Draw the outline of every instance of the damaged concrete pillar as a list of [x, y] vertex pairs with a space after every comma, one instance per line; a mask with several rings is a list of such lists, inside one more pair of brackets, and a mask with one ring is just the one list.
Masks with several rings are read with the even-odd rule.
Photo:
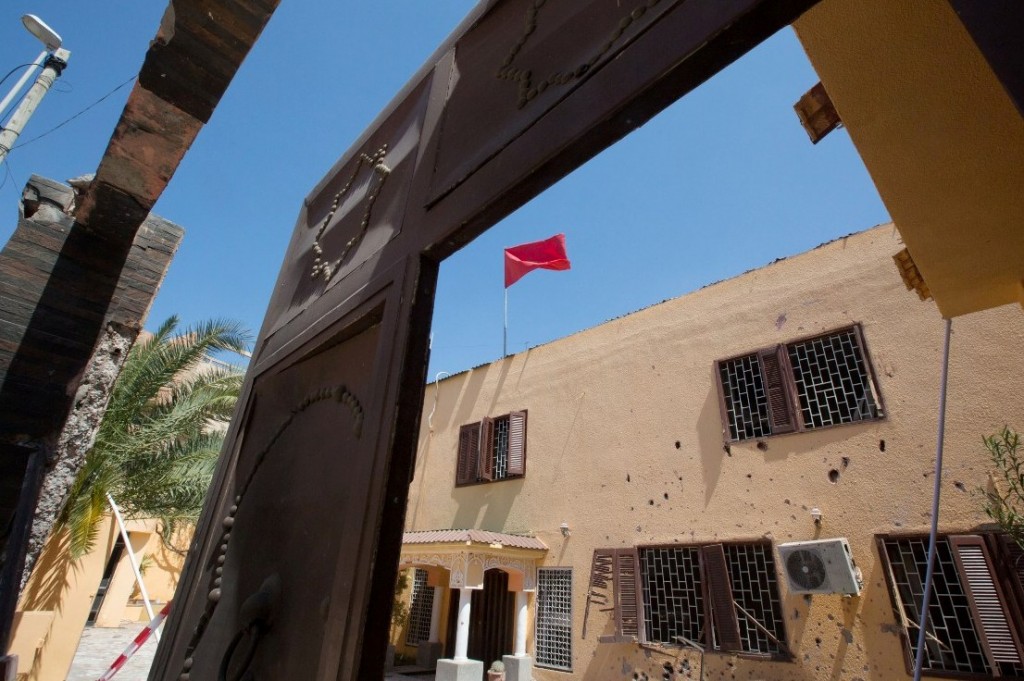
[[[121, 244], [75, 222], [76, 191], [69, 186], [33, 175], [24, 191], [16, 230], [0, 254], [0, 415], [0, 463], [6, 484], [0, 487], [0, 522], [12, 528], [4, 544], [0, 588], [0, 644], [6, 648], [17, 597], [95, 437], [114, 382], [137, 335], [183, 235], [181, 227], [155, 216], [148, 216], [131, 242]], [[79, 186], [88, 187], [88, 177]]]

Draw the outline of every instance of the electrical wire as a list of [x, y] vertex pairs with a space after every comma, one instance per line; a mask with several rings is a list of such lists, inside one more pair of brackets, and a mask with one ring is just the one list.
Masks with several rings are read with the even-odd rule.
[[133, 76], [75, 114], [43, 133], [12, 147], [11, 151], [21, 148], [39, 140], [51, 134], [71, 122], [99, 104], [130, 83], [136, 80], [137, 76]]
[[31, 67], [35, 66], [35, 62], [20, 65], [12, 69], [2, 78], [0, 78], [0, 85], [2, 85], [9, 77], [22, 68]]
[[0, 164], [4, 165], [4, 173], [2, 179], [0, 179], [0, 190], [5, 186], [7, 182], [11, 177], [11, 170], [8, 161], [7, 157], [3, 158], [5, 159], [0, 160]]

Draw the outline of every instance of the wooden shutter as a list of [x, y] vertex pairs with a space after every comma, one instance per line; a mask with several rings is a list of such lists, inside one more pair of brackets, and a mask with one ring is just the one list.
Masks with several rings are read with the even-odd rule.
[[723, 437], [726, 442], [734, 441], [728, 411], [725, 395], [726, 389], [722, 379], [722, 361], [715, 360], [713, 369], [718, 390], [719, 406]]
[[1021, 664], [1020, 650], [1000, 586], [994, 575], [991, 560], [982, 537], [975, 535], [949, 537], [949, 539], [964, 589], [970, 600], [971, 613], [980, 636], [983, 648], [994, 673], [998, 673], [1000, 663]]
[[635, 548], [616, 550], [615, 563], [615, 587], [617, 632], [621, 640], [639, 640], [639, 627], [641, 615], [640, 598], [640, 588], [637, 552]]
[[639, 639], [639, 627], [641, 616], [637, 553], [635, 548], [627, 549], [594, 549], [587, 603], [584, 615], [583, 637], [586, 636], [587, 621], [591, 604], [597, 604], [603, 613], [612, 610], [615, 628], [614, 634], [599, 637], [599, 642], [632, 642]]
[[611, 599], [614, 587], [613, 572], [615, 549], [594, 549], [583, 624], [582, 637], [586, 638], [587, 625], [591, 604], [595, 604], [604, 612], [609, 610], [608, 605]]
[[480, 443], [479, 450], [479, 462], [478, 475], [481, 480], [492, 481], [494, 478], [494, 419], [487, 417], [481, 421], [479, 439]]
[[[915, 659], [916, 637], [911, 641], [910, 629], [911, 623], [899, 592], [898, 583], [888, 554], [886, 538], [879, 535], [876, 539], [876, 548], [887, 579], [889, 593], [892, 606], [901, 626], [901, 638], [903, 646], [905, 666], [909, 675], [913, 675]], [[917, 629], [918, 625], [914, 623], [913, 628]]]
[[758, 356], [768, 401], [769, 421], [773, 435], [797, 431], [797, 418], [792, 385], [792, 371], [789, 367], [786, 346], [779, 345], [774, 348], [759, 351]]
[[476, 481], [477, 463], [480, 446], [480, 423], [467, 424], [460, 427], [457, 460], [456, 484], [459, 485], [471, 483]]
[[717, 638], [717, 649], [729, 652], [742, 652], [742, 645], [735, 606], [732, 594], [727, 562], [722, 544], [715, 544], [701, 547], [702, 575], [707, 586], [707, 601], [711, 607], [711, 617]]
[[508, 455], [508, 475], [525, 475], [526, 444], [526, 411], [516, 411], [509, 414]]

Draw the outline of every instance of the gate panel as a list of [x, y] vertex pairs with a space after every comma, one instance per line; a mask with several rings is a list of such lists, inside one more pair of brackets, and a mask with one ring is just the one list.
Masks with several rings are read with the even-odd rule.
[[[577, 4], [525, 0], [487, 0], [476, 9], [311, 194], [303, 206], [268, 312], [225, 450], [151, 675], [153, 681], [216, 679], [223, 663], [227, 678], [345, 680], [380, 679], [425, 385], [430, 324], [438, 262], [795, 18], [817, 0], [584, 0]], [[511, 74], [505, 67], [530, 69], [530, 75]]]

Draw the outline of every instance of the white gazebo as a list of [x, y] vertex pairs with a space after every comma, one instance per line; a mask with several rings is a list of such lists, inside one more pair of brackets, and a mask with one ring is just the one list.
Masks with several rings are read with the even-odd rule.
[[[443, 529], [439, 530], [406, 532], [403, 537], [400, 568], [425, 568], [428, 572], [428, 585], [434, 588], [429, 640], [421, 649], [417, 660], [422, 666], [437, 661], [437, 681], [478, 680], [482, 678], [484, 661], [468, 659], [472, 600], [472, 592], [484, 589], [484, 577], [487, 570], [498, 569], [508, 574], [508, 590], [515, 593], [515, 629], [513, 654], [503, 656], [507, 681], [527, 681], [531, 678], [532, 660], [526, 653], [529, 599], [528, 594], [536, 592], [537, 566], [547, 552], [547, 545], [533, 537], [478, 530]], [[459, 594], [453, 657], [449, 659], [438, 659], [441, 650], [440, 633], [441, 605], [445, 589], [457, 589]]]

